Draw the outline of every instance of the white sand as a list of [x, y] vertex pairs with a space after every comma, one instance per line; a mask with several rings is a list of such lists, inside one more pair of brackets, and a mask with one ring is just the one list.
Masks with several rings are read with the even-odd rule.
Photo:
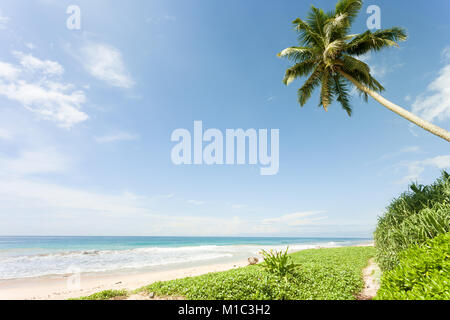
[[89, 275], [81, 275], [81, 279], [79, 288], [69, 289], [67, 277], [53, 278], [37, 278], [0, 281], [0, 300], [62, 300], [90, 295], [97, 292], [110, 289], [121, 290], [119, 289], [134, 290], [158, 281], [165, 281], [194, 276], [215, 272], [219, 272], [241, 267], [248, 265], [248, 261], [240, 261], [223, 264], [193, 267], [175, 270], [167, 271], [148, 272], [139, 274]]

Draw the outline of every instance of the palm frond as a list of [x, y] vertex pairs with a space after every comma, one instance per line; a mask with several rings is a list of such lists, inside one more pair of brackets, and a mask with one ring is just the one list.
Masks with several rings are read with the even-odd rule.
[[350, 23], [351, 24], [357, 16], [362, 7], [363, 4], [361, 0], [339, 0], [337, 4], [336, 3], [336, 8], [335, 10], [336, 14], [347, 14], [347, 18]]
[[337, 14], [331, 18], [326, 21], [324, 28], [326, 38], [328, 43], [332, 42], [333, 40], [345, 37], [347, 30], [350, 26], [347, 13], [340, 13], [342, 14]]
[[338, 39], [328, 44], [323, 53], [323, 56], [325, 60], [331, 59], [335, 59], [344, 51], [345, 51], [347, 44], [344, 40], [340, 39]]
[[299, 62], [307, 60], [312, 58], [314, 55], [313, 49], [309, 47], [291, 47], [285, 49], [279, 53], [278, 52], [278, 57], [285, 58], [295, 62]]
[[392, 27], [392, 28], [381, 30], [377, 30], [374, 34], [374, 36], [380, 38], [393, 41], [395, 42], [406, 41], [408, 36], [406, 30], [402, 28], [396, 27]]
[[370, 67], [365, 63], [360, 60], [359, 60], [348, 55], [344, 55], [342, 58], [343, 62], [343, 67], [345, 71], [353, 73], [356, 72], [362, 76], [365, 80], [365, 81], [369, 81], [370, 77]]
[[321, 77], [323, 71], [323, 67], [324, 66], [320, 65], [315, 68], [315, 69], [311, 75], [306, 81], [302, 87], [298, 90], [298, 100], [301, 106], [304, 106], [311, 96], [314, 90], [318, 85], [320, 83]]
[[324, 47], [324, 45], [322, 37], [311, 28], [308, 23], [305, 22], [299, 18], [298, 18], [292, 22], [296, 27], [297, 32], [298, 30], [299, 36], [299, 40], [302, 45], [311, 47], [313, 46]]
[[288, 85], [298, 78], [309, 75], [313, 70], [316, 65], [316, 61], [312, 60], [308, 60], [299, 63], [288, 69], [286, 71], [285, 78], [284, 76], [283, 83], [287, 85]]
[[313, 6], [312, 6], [309, 14], [306, 21], [310, 27], [314, 32], [322, 37], [324, 36], [324, 27], [326, 23], [326, 21], [330, 18], [324, 11]]
[[[385, 89], [373, 76], [369, 74], [368, 76], [364, 73], [357, 69], [352, 70], [346, 69], [345, 70], [345, 66], [343, 70], [351, 76], [358, 82], [362, 85], [365, 86], [370, 89], [377, 92], [381, 92], [385, 90]], [[359, 91], [366, 102], [367, 102], [367, 93], [363, 90], [361, 90], [357, 87], [356, 87], [358, 91]]]
[[398, 48], [398, 41], [404, 41], [408, 38], [405, 30], [397, 27], [392, 28], [383, 30], [379, 30], [373, 33], [369, 30], [355, 37], [348, 45], [346, 52], [352, 55], [361, 55], [366, 53], [370, 51], [378, 51], [384, 48], [396, 46]]
[[335, 93], [336, 97], [336, 101], [337, 101], [341, 104], [342, 108], [346, 111], [349, 116], [351, 116], [353, 111], [350, 105], [350, 95], [347, 83], [344, 78], [337, 74], [336, 73], [333, 77], [333, 85], [332, 89]]

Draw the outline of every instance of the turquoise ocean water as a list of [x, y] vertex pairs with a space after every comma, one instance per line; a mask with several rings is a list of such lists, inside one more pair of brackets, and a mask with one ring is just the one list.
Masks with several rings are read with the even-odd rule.
[[257, 254], [262, 249], [284, 249], [288, 246], [293, 250], [299, 250], [317, 247], [337, 247], [368, 243], [371, 239], [339, 238], [279, 238], [205, 237], [0, 237], [0, 280], [35, 277], [63, 275], [73, 272], [73, 268], [87, 273], [106, 272], [136, 272], [152, 270], [160, 270], [185, 266], [220, 263], [241, 260]]

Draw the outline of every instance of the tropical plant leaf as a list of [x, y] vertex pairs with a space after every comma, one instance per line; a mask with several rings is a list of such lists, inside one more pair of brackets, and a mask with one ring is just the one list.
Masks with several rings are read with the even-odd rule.
[[284, 84], [288, 85], [293, 82], [297, 78], [309, 75], [314, 69], [315, 65], [315, 61], [313, 60], [309, 60], [307, 61], [301, 62], [286, 70], [285, 79], [284, 77], [283, 82]]
[[352, 114], [352, 109], [350, 105], [350, 95], [348, 87], [346, 82], [342, 77], [338, 75], [334, 75], [333, 78], [333, 90], [337, 96], [336, 99], [341, 105], [342, 107], [347, 113], [350, 117]]
[[313, 49], [308, 47], [291, 47], [285, 49], [279, 53], [278, 52], [278, 57], [286, 58], [294, 62], [301, 62], [303, 61], [312, 59], [314, 56]]
[[402, 28], [394, 27], [394, 28], [383, 30], [379, 30], [374, 33], [369, 30], [355, 37], [348, 45], [346, 52], [351, 55], [362, 55], [370, 51], [378, 51], [384, 48], [393, 47], [398, 47], [398, 41], [405, 41], [407, 37], [406, 31]]
[[336, 3], [336, 8], [335, 10], [336, 14], [346, 14], [348, 18], [350, 23], [352, 23], [357, 16], [361, 9], [363, 4], [361, 0], [339, 0], [337, 4]]
[[319, 85], [323, 68], [320, 64], [315, 69], [312, 74], [304, 84], [298, 91], [298, 100], [301, 106], [304, 106], [311, 96], [315, 88]]
[[292, 24], [296, 25], [297, 32], [298, 30], [300, 43], [303, 43], [308, 46], [317, 46], [323, 48], [324, 46], [323, 38], [320, 35], [313, 31], [311, 27], [305, 22], [299, 18], [295, 19]]

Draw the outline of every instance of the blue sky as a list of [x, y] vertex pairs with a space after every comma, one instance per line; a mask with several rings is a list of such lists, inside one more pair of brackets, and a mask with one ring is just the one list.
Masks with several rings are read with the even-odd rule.
[[[202, 235], [313, 236], [368, 237], [373, 232], [376, 220], [391, 199], [403, 191], [411, 180], [430, 184], [450, 163], [450, 144], [412, 125], [371, 100], [366, 105], [356, 94], [353, 99], [354, 115], [350, 119], [337, 104], [326, 113], [319, 108], [317, 94], [301, 109], [296, 102], [296, 91], [302, 82], [297, 81], [287, 87], [281, 83], [288, 62], [278, 59], [276, 53], [297, 43], [291, 23], [296, 17], [305, 17], [312, 1], [213, 1], [207, 0], [171, 1], [86, 1], [38, 0], [25, 2], [4, 0], [0, 7], [0, 235]], [[407, 28], [410, 37], [401, 47], [365, 56], [375, 75], [387, 89], [384, 95], [391, 100], [447, 129], [450, 125], [450, 5], [447, 0], [424, 2], [367, 0], [354, 28], [355, 33], [366, 31], [367, 5], [380, 5], [383, 28], [397, 25]], [[206, 128], [280, 129], [280, 170], [276, 176], [260, 176], [258, 166], [175, 166], [169, 157], [174, 144], [169, 138], [175, 129], [184, 128], [192, 131], [194, 120], [201, 120]], [[81, 8], [81, 30], [68, 30], [66, 8], [73, 3]], [[321, 0], [313, 3], [324, 9], [332, 8], [336, 2]]]

